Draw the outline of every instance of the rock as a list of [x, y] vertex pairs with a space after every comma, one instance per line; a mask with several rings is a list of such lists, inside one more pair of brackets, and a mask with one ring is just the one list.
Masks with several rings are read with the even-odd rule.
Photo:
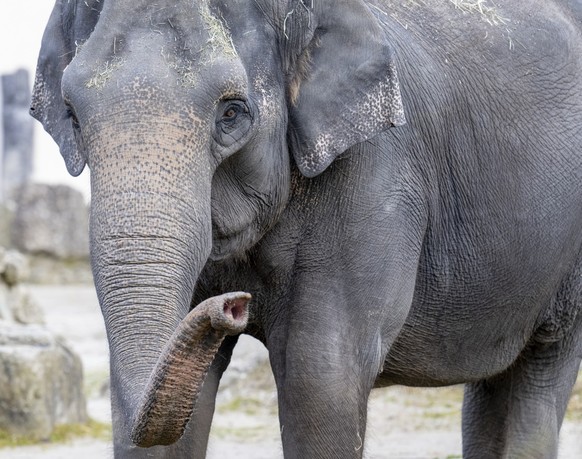
[[[11, 230], [14, 213], [12, 209], [5, 203], [4, 204], [0, 203], [0, 246], [5, 247], [9, 247], [11, 244]], [[0, 272], [3, 270], [0, 264]]]
[[17, 285], [28, 278], [29, 269], [27, 258], [21, 254], [15, 251], [7, 251], [2, 247], [0, 247], [0, 320], [25, 324], [44, 324], [44, 318], [43, 313], [40, 308], [32, 299], [23, 286]]
[[30, 274], [28, 281], [34, 284], [86, 284], [93, 285], [93, 280], [91, 268], [89, 261], [85, 259], [73, 260], [61, 260], [44, 255], [29, 256]]
[[65, 343], [40, 326], [26, 325], [0, 324], [0, 410], [0, 429], [7, 431], [14, 435], [40, 440], [48, 438], [57, 424], [80, 423], [87, 421], [86, 405], [82, 389], [82, 368], [80, 358], [71, 351]]
[[62, 259], [84, 259], [89, 257], [88, 230], [88, 210], [81, 192], [64, 185], [29, 184], [21, 188], [17, 198], [16, 211], [12, 227], [12, 241], [15, 247], [26, 253], [35, 254], [45, 254]]
[[18, 285], [9, 289], [7, 297], [8, 301], [8, 306], [12, 314], [12, 317], [15, 322], [25, 325], [30, 324], [34, 324], [41, 325], [45, 323], [45, 320], [43, 312], [39, 305], [35, 302], [23, 286]]
[[4, 283], [0, 282], [0, 320], [12, 322], [14, 321], [12, 310], [10, 306], [9, 289]]
[[4, 253], [4, 268], [1, 272], [3, 281], [9, 286], [13, 286], [28, 279], [29, 271], [28, 260], [24, 255], [16, 251], [11, 250]]
[[20, 283], [28, 274], [27, 258], [15, 251], [6, 251], [0, 246], [0, 429], [14, 436], [22, 436], [34, 440], [48, 439], [57, 424], [82, 423], [87, 420], [86, 405], [83, 393], [83, 378], [81, 360], [65, 343], [42, 326], [44, 319], [43, 312]]
[[0, 274], [4, 272], [5, 266], [5, 261], [6, 251], [4, 247], [0, 246]]
[[45, 323], [44, 314], [42, 310], [22, 286], [9, 287], [4, 284], [0, 283], [0, 320], [12, 323], [41, 325]]

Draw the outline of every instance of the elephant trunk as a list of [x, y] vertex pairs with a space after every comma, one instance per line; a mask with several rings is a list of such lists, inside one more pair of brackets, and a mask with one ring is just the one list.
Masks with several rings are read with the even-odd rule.
[[211, 298], [203, 302], [190, 312], [180, 323], [163, 350], [154, 368], [147, 384], [141, 401], [136, 411], [131, 430], [131, 439], [137, 446], [144, 447], [172, 444], [180, 438], [192, 413], [196, 398], [200, 390], [209, 367], [225, 335], [241, 333], [246, 326], [248, 315], [246, 306], [251, 297], [248, 293], [236, 292]]
[[[104, 217], [103, 205], [109, 212], [117, 207], [115, 199], [102, 200], [97, 192], [92, 205], [91, 246], [94, 277], [106, 325], [110, 347], [114, 420], [116, 432], [140, 447], [172, 444], [181, 437], [191, 415], [208, 370], [225, 336], [241, 333], [247, 325], [249, 294], [240, 292], [228, 293], [208, 299], [188, 312], [196, 280], [207, 258], [204, 241], [209, 239], [205, 225], [190, 220], [186, 223], [169, 223], [185, 213], [178, 202], [171, 203], [165, 198], [154, 194], [150, 196], [147, 213], [135, 199], [132, 211], [125, 211], [124, 217]], [[153, 213], [158, 216], [164, 214], [165, 225], [160, 225], [147, 216]], [[152, 206], [156, 202], [164, 205], [154, 213]], [[169, 227], [180, 236], [169, 236]], [[133, 221], [132, 225], [127, 224], [128, 219]]]
[[130, 441], [139, 446], [168, 445], [179, 439], [190, 417], [209, 367], [225, 335], [239, 333], [246, 327], [248, 294], [232, 293], [209, 299], [189, 312], [196, 281], [209, 256], [212, 245], [210, 206], [211, 168], [204, 163], [205, 151], [193, 148], [185, 149], [180, 137], [185, 130], [177, 120], [162, 115], [146, 117], [141, 110], [141, 120], [120, 135], [110, 124], [100, 125], [99, 120], [93, 123], [95, 131], [87, 134], [91, 171], [92, 195], [90, 228], [91, 256], [95, 283], [105, 322], [110, 348], [112, 404], [115, 445], [127, 445]]

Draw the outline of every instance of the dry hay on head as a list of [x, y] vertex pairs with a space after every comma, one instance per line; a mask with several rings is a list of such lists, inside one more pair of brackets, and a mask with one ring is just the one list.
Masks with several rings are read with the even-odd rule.
[[96, 70], [94, 76], [88, 80], [86, 84], [85, 83], [86, 88], [90, 89], [92, 88], [101, 89], [105, 86], [106, 82], [110, 79], [114, 71], [120, 68], [125, 62], [123, 58], [115, 56], [113, 58], [107, 61]]
[[209, 38], [206, 44], [210, 49], [210, 60], [212, 61], [217, 52], [224, 56], [237, 57], [237, 53], [228, 30], [223, 22], [216, 17], [210, 10], [206, 2], [202, 2], [200, 8], [200, 14], [205, 24], [205, 28], [209, 33]]

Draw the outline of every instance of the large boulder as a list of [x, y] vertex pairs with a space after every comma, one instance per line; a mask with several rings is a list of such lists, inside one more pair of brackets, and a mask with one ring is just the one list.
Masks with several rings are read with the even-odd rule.
[[0, 319], [11, 322], [24, 325], [34, 324], [39, 325], [45, 324], [45, 320], [43, 312], [39, 305], [34, 301], [26, 289], [21, 285], [10, 287], [0, 284]]
[[9, 286], [13, 286], [19, 283], [26, 281], [29, 275], [29, 266], [27, 258], [22, 254], [13, 250], [6, 250], [2, 248], [0, 255], [0, 271], [3, 282]]
[[49, 438], [55, 426], [61, 424], [81, 423], [87, 421], [86, 404], [83, 392], [83, 377], [81, 360], [66, 344], [62, 339], [56, 336], [44, 327], [44, 318], [41, 309], [32, 299], [21, 282], [27, 278], [27, 259], [15, 251], [7, 251], [0, 246], [0, 429], [16, 436], [24, 436], [35, 441]]
[[0, 320], [22, 324], [44, 324], [44, 315], [41, 308], [30, 296], [24, 286], [19, 283], [27, 280], [29, 272], [28, 261], [23, 255], [13, 250], [6, 251], [3, 247], [0, 247]]
[[14, 213], [12, 208], [11, 208], [5, 203], [0, 202], [0, 246], [6, 247], [11, 245], [11, 230], [13, 218]]
[[29, 184], [21, 188], [17, 196], [16, 211], [12, 227], [12, 242], [17, 249], [30, 254], [43, 254], [62, 259], [87, 259], [89, 254], [88, 233], [88, 210], [82, 194], [78, 191], [64, 185]]
[[7, 431], [14, 435], [40, 440], [48, 438], [57, 424], [82, 423], [87, 421], [86, 405], [82, 389], [82, 366], [79, 357], [71, 351], [65, 343], [41, 326], [9, 324], [2, 322], [0, 326], [0, 418], [0, 429]]

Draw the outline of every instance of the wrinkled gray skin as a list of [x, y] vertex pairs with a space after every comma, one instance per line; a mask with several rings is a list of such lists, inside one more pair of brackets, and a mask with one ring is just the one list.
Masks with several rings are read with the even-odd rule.
[[[91, 250], [96, 285], [107, 328], [111, 353], [115, 454], [119, 458], [204, 458], [219, 378], [228, 363], [238, 333], [225, 339], [209, 370], [184, 437], [169, 446], [135, 447], [175, 442], [196, 398], [177, 366], [163, 394], [156, 394], [160, 353], [167, 342], [187, 353], [189, 348], [169, 338], [190, 308], [209, 297], [238, 290], [253, 294], [246, 331], [267, 345], [277, 386], [285, 458], [357, 458], [362, 457], [368, 394], [373, 387], [393, 385], [432, 386], [466, 383], [463, 413], [464, 458], [556, 458], [560, 426], [581, 358], [582, 127], [582, 32], [579, 1], [506, 1], [491, 9], [466, 11], [449, 0], [406, 1], [258, 0], [185, 1], [58, 0], [43, 40], [32, 111], [59, 144], [69, 170], [75, 176], [88, 164], [92, 183]], [[176, 413], [159, 401], [157, 417], [135, 420], [154, 403], [143, 394], [147, 385], [156, 400], [177, 399], [186, 413], [173, 428]], [[136, 433], [145, 424], [154, 432], [146, 442]]]

